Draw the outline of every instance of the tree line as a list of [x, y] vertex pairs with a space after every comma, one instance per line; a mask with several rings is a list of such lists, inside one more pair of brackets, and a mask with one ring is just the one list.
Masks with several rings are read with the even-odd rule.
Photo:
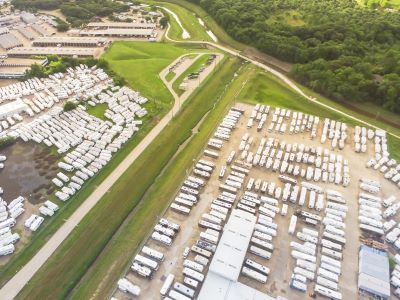
[[[266, 53], [288, 62], [294, 63], [292, 74], [297, 80], [318, 92], [336, 100], [360, 102], [368, 101], [376, 103], [391, 111], [400, 113], [400, 14], [359, 7], [355, 0], [202, 0], [188, 0], [201, 6], [232, 36], [239, 41], [253, 46]], [[290, 21], [291, 18], [300, 19], [302, 23], [293, 25]]]
[[66, 16], [67, 21], [74, 27], [78, 27], [88, 22], [95, 17], [105, 17], [110, 16], [114, 13], [118, 13], [130, 10], [130, 6], [116, 1], [106, 0], [81, 0], [77, 1], [67, 0], [12, 0], [12, 5], [16, 8], [22, 10], [34, 11], [41, 10], [49, 10], [60, 9], [62, 13]]

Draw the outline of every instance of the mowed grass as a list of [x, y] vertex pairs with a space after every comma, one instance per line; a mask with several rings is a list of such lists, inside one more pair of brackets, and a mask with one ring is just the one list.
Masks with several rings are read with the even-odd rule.
[[[255, 68], [253, 68], [253, 74], [251, 79], [246, 85], [238, 97], [239, 100], [248, 103], [260, 103], [278, 107], [282, 107], [315, 115], [322, 117], [326, 117], [355, 125], [365, 126], [358, 122], [339, 113], [333, 111], [324, 107], [310, 102], [306, 99], [290, 89], [275, 77], [265, 72]], [[400, 140], [390, 135], [389, 136], [389, 150], [392, 157], [398, 160], [400, 159]], [[367, 120], [373, 124], [376, 123], [377, 126], [381, 126], [381, 128], [386, 129], [385, 124], [375, 120]], [[334, 105], [340, 105], [327, 99], [324, 99], [323, 103], [328, 103]], [[366, 119], [366, 117], [359, 115], [360, 119]], [[350, 111], [348, 111], [349, 114], [356, 115]], [[306, 94], [310, 94], [308, 90]]]
[[[179, 19], [184, 19], [184, 15], [190, 15], [196, 19], [197, 25], [191, 17], [192, 23], [197, 28], [201, 28], [205, 35], [207, 41], [213, 41], [208, 35], [205, 28], [198, 23], [197, 17], [200, 17], [204, 22], [207, 28], [211, 30], [218, 38], [218, 42], [224, 45], [233, 47], [239, 50], [244, 50], [247, 46], [235, 40], [227, 34], [223, 28], [219, 26], [211, 16], [204, 10], [199, 6], [187, 1], [183, 0], [161, 0], [157, 1], [147, 1], [145, 2], [167, 7], [166, 5], [174, 5], [179, 8], [179, 11], [172, 10], [178, 15]], [[170, 36], [176, 38], [177, 40], [181, 40], [181, 35], [172, 34], [170, 30]], [[172, 24], [175, 23], [173, 19], [171, 22], [171, 26], [176, 26]], [[191, 29], [185, 28], [190, 32]], [[181, 14], [183, 10], [185, 13]], [[198, 30], [200, 29], [193, 29]]]
[[176, 76], [176, 73], [172, 71], [167, 74], [165, 79], [169, 82], [170, 81]]
[[[210, 56], [209, 54], [203, 54], [194, 61], [179, 77], [173, 82], [172, 87], [174, 90], [178, 95], [182, 95], [185, 91], [179, 88], [180, 86], [188, 75], [194, 72], [198, 72], [202, 66], [206, 63]], [[194, 80], [199, 80], [197, 79], [191, 79]]]
[[102, 120], [106, 120], [107, 119], [104, 115], [105, 111], [107, 110], [108, 106], [106, 103], [99, 103], [101, 104], [96, 104], [96, 106], [92, 107], [94, 106], [87, 105], [86, 112], [91, 115], [96, 117]]
[[[233, 57], [223, 65], [215, 77], [206, 80], [201, 89], [197, 89], [179, 113], [153, 142], [117, 181], [109, 191], [82, 221], [26, 286], [17, 298], [22, 299], [57, 299], [66, 298], [71, 291], [90, 268], [94, 269], [96, 265], [92, 266], [105, 247], [127, 217], [136, 208], [132, 222], [135, 222], [135, 234], [131, 234], [120, 240], [116, 240], [116, 250], [111, 252], [111, 256], [104, 261], [99, 259], [98, 264], [102, 264], [103, 268], [90, 275], [95, 276], [101, 271], [100, 286], [90, 285], [92, 292], [101, 290], [102, 285], [108, 286], [108, 291], [114, 284], [129, 260], [130, 254], [126, 250], [140, 243], [151, 227], [157, 215], [166, 204], [163, 198], [156, 198], [152, 201], [140, 201], [147, 190], [152, 184], [163, 168], [176, 153], [182, 143], [191, 135], [191, 131], [215, 102], [217, 98], [224, 90], [225, 86], [229, 83], [239, 66], [239, 61]], [[96, 297], [103, 299], [105, 295], [102, 291]], [[75, 299], [86, 299], [91, 297], [78, 297]], [[115, 237], [110, 244], [114, 244]], [[135, 207], [140, 203], [140, 207]], [[110, 249], [110, 245], [105, 249]], [[111, 260], [115, 258], [115, 263]]]
[[[144, 106], [151, 112], [143, 120], [144, 124], [139, 132], [113, 156], [112, 160], [93, 178], [86, 182], [82, 189], [73, 197], [65, 203], [61, 202], [53, 194], [49, 199], [56, 203], [61, 207], [54, 217], [47, 219], [37, 232], [33, 233], [27, 245], [13, 255], [8, 263], [0, 267], [0, 285], [2, 285], [13, 276], [21, 267], [27, 263], [46, 242], [96, 188], [113, 170], [137, 145], [157, 123], [172, 105], [173, 101], [172, 95], [169, 92], [163, 85], [158, 75], [161, 70], [183, 53], [187, 53], [193, 50], [198, 50], [198, 47], [194, 45], [183, 45], [176, 46], [172, 44], [168, 44], [163, 47], [156, 43], [140, 42], [116, 42], [111, 47], [106, 54], [106, 58], [110, 64], [111, 68], [122, 76], [127, 76], [130, 86], [152, 100]], [[100, 117], [104, 112], [105, 107], [97, 105], [95, 108], [88, 108], [90, 113], [96, 116]], [[140, 74], [150, 80], [148, 84]], [[154, 65], [148, 67], [150, 62]], [[124, 63], [129, 66], [124, 68]], [[149, 60], [149, 56], [154, 55]], [[129, 64], [125, 61], [129, 59]], [[136, 72], [140, 69], [140, 73]], [[132, 84], [134, 80], [136, 84]]]
[[[176, 4], [166, 2], [162, 3], [155, 1], [150, 0], [143, 2], [151, 4], [156, 4], [166, 8], [174, 12], [179, 18], [181, 22], [183, 27], [187, 30], [191, 37], [187, 40], [197, 40], [212, 41], [210, 37], [207, 33], [204, 27], [201, 26], [196, 16], [186, 9]], [[164, 10], [162, 11], [169, 14], [170, 24], [172, 28], [170, 30], [169, 36], [176, 40], [182, 40], [182, 30], [179, 25], [176, 21], [174, 17]]]
[[107, 60], [114, 71], [127, 80], [128, 84], [135, 89], [141, 91], [143, 95], [152, 100], [157, 105], [169, 105], [174, 102], [172, 96], [160, 78], [159, 73], [178, 57], [188, 52], [184, 47], [172, 44], [160, 43], [138, 42], [114, 42], [102, 58]]

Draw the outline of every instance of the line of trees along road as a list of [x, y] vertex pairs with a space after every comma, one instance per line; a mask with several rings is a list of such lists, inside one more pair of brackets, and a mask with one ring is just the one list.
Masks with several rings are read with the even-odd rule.
[[291, 73], [297, 80], [316, 91], [336, 100], [345, 101], [362, 102], [366, 101], [373, 102], [391, 111], [400, 113], [400, 13], [393, 13], [359, 7], [356, 0], [190, 0], [205, 9], [232, 36], [239, 41], [253, 46], [266, 53], [295, 64]]

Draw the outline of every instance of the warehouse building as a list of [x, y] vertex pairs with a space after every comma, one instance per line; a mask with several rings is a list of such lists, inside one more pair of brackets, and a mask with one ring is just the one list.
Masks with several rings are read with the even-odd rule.
[[366, 292], [372, 295], [377, 298], [382, 299], [390, 299], [390, 280], [389, 259], [387, 253], [364, 245], [362, 245], [359, 252], [359, 263], [358, 286], [359, 291], [364, 293]]
[[55, 47], [59, 45], [69, 47], [92, 47], [103, 46], [108, 41], [104, 38], [92, 37], [38, 37], [33, 41], [32, 45], [36, 47]]
[[9, 50], [14, 48], [23, 46], [22, 42], [17, 39], [14, 35], [10, 33], [8, 33], [0, 35], [0, 47], [6, 50]]
[[27, 110], [28, 108], [28, 106], [20, 99], [4, 104], [0, 105], [0, 120], [2, 120], [6, 118], [15, 114], [20, 113]]
[[35, 37], [32, 32], [32, 31], [29, 30], [29, 27], [20, 26], [16, 28], [19, 33], [23, 35], [23, 36], [29, 40], [33, 40]]
[[210, 265], [208, 273], [199, 294], [198, 300], [218, 300], [222, 299], [227, 300], [275, 300], [284, 298], [274, 298], [242, 283], [238, 282], [242, 267], [247, 251], [248, 246], [253, 232], [256, 221], [256, 217], [249, 213], [239, 209], [234, 209], [225, 227]]
[[32, 24], [37, 22], [39, 20], [31, 13], [25, 12], [21, 12], [20, 17], [23, 22], [27, 24]]
[[153, 23], [142, 23], [122, 22], [91, 22], [93, 23], [89, 23], [86, 27], [90, 29], [112, 29], [110, 28], [117, 29], [155, 29], [157, 24]]
[[138, 38], [147, 38], [152, 37], [154, 32], [153, 29], [119, 29], [109, 28], [111, 29], [99, 30], [83, 31], [79, 32], [80, 36], [94, 36], [115, 37], [123, 37], [127, 38], [131, 37]]
[[52, 34], [50, 33], [43, 27], [39, 25], [35, 24], [34, 23], [31, 27], [38, 33], [43, 36], [49, 36]]
[[0, 35], [6, 34], [9, 33], [9, 29], [6, 27], [1, 27], [0, 30]]
[[74, 57], [94, 57], [95, 55], [96, 48], [67, 48], [51, 47], [53, 48], [45, 47], [19, 47], [21, 48], [16, 48], [9, 51], [8, 54], [9, 57], [27, 57], [45, 55], [54, 55]]

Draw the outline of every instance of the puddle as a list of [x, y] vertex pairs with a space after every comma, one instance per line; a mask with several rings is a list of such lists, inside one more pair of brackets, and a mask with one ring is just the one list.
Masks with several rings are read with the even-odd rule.
[[16, 143], [0, 151], [1, 155], [6, 155], [7, 158], [4, 169], [0, 170], [0, 185], [4, 191], [2, 198], [8, 203], [20, 195], [26, 197], [33, 205], [44, 201], [47, 196], [54, 192], [55, 186], [50, 182], [58, 171], [56, 162], [60, 157], [56, 154], [52, 153], [49, 148], [33, 143], [25, 143], [21, 141], [17, 141]]

